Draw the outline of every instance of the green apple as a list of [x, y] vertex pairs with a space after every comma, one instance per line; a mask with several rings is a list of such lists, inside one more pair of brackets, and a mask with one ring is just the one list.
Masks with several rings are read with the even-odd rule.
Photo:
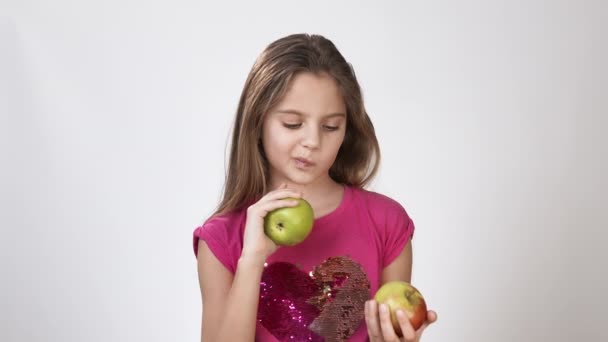
[[427, 309], [425, 301], [421, 293], [415, 287], [408, 283], [403, 281], [392, 281], [384, 284], [376, 293], [374, 298], [379, 304], [383, 303], [389, 305], [391, 319], [394, 329], [398, 336], [402, 337], [402, 332], [396, 316], [397, 310], [402, 310], [406, 314], [415, 331], [421, 326], [427, 318]]
[[288, 198], [299, 202], [297, 206], [291, 207], [284, 207], [276, 209], [268, 213], [264, 220], [264, 232], [275, 244], [283, 246], [293, 246], [300, 243], [308, 236], [312, 229], [314, 221], [314, 214], [312, 208], [308, 202], [304, 199]]

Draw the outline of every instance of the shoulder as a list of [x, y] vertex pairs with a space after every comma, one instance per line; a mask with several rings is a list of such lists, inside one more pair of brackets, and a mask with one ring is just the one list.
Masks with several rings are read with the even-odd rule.
[[369, 190], [360, 188], [352, 188], [352, 200], [353, 204], [352, 209], [357, 212], [364, 213], [367, 218], [377, 230], [383, 234], [389, 235], [395, 233], [405, 233], [410, 236], [413, 233], [414, 225], [413, 221], [404, 206], [398, 201], [384, 194]]
[[233, 226], [237, 224], [243, 220], [245, 215], [245, 209], [241, 210], [237, 210], [229, 213], [213, 215], [206, 219], [202, 225], [197, 228], [204, 229], [220, 229], [229, 227]]
[[412, 239], [415, 228], [413, 220], [411, 219], [403, 205], [398, 201], [386, 195], [376, 192], [364, 189], [353, 188], [353, 200], [356, 210], [362, 212], [366, 212], [366, 216], [371, 222], [370, 226], [374, 228], [377, 235], [382, 257], [382, 263], [383, 267], [390, 265], [395, 258], [402, 253], [408, 241]]
[[234, 227], [238, 227], [238, 225], [244, 220], [245, 210], [239, 210], [228, 213], [212, 215], [208, 218], [199, 226], [194, 230], [201, 233], [204, 232], [217, 233], [225, 231], [235, 231]]
[[[205, 242], [218, 258], [226, 264], [228, 264], [227, 256], [222, 260], [221, 254], [228, 254], [232, 258], [237, 255], [240, 250], [244, 228], [244, 223], [246, 216], [246, 212], [244, 209], [225, 214], [211, 216], [202, 224], [194, 229], [193, 236], [193, 242], [194, 254], [198, 255], [198, 244], [201, 240]], [[229, 269], [233, 268], [232, 262], [230, 262]]]
[[403, 205], [396, 200], [386, 195], [370, 190], [352, 187], [353, 201], [360, 206], [363, 205], [372, 213], [383, 215], [408, 215]]

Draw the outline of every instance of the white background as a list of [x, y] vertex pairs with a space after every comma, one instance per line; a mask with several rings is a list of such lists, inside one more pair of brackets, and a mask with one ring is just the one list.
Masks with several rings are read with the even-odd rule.
[[367, 108], [376, 127], [383, 154], [382, 170], [372, 188], [402, 202], [416, 223], [413, 281], [440, 319], [424, 336], [423, 341], [606, 341], [606, 276], [608, 140], [607, 3], [603, 1], [393, 1], [389, 2], [317, 1], [230, 2], [105, 0], [84, 1], [1, 0], [0, 4], [0, 277], [0, 341], [198, 341], [201, 307], [191, 233], [217, 205], [223, 180], [225, 148], [240, 92], [253, 61], [268, 43], [289, 33], [320, 33], [331, 39], [354, 67], [363, 89]]

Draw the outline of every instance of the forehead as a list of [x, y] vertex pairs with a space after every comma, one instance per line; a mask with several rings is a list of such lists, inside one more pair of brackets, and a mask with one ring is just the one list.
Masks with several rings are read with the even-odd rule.
[[315, 74], [308, 72], [303, 72], [295, 75], [292, 79], [283, 97], [275, 108], [277, 110], [293, 110], [310, 115], [322, 115], [338, 113], [346, 113], [346, 108], [341, 91], [337, 82], [334, 78], [326, 74]]

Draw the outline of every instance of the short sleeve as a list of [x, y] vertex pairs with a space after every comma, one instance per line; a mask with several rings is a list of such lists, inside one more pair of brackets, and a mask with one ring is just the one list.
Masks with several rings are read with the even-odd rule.
[[236, 261], [239, 258], [237, 254], [240, 250], [238, 246], [238, 240], [235, 244], [234, 232], [233, 230], [237, 227], [229, 227], [228, 220], [222, 217], [216, 217], [208, 220], [202, 225], [194, 230], [193, 237], [193, 246], [195, 255], [198, 256], [198, 244], [200, 240], [205, 241], [210, 250], [221, 263], [229, 270], [234, 273], [236, 269]]
[[404, 208], [398, 203], [394, 202], [387, 214], [386, 219], [384, 248], [383, 259], [383, 267], [386, 267], [400, 255], [406, 245], [413, 237], [415, 227], [413, 222]]

